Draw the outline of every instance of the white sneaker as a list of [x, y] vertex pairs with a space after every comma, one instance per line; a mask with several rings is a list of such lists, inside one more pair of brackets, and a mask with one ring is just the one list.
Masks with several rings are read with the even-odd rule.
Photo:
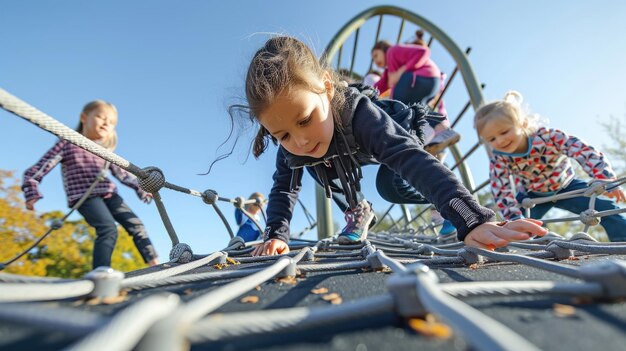
[[433, 140], [423, 148], [431, 154], [436, 155], [447, 147], [455, 144], [460, 141], [461, 135], [452, 129], [445, 129], [434, 136]]

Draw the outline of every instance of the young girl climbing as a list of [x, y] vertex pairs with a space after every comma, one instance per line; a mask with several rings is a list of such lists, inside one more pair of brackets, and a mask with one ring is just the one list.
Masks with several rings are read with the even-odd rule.
[[[332, 70], [322, 66], [309, 48], [299, 40], [286, 36], [271, 38], [255, 54], [249, 67], [246, 80], [247, 106], [239, 106], [261, 125], [252, 150], [256, 158], [263, 153], [270, 140], [279, 144], [273, 186], [269, 195], [267, 226], [264, 235], [265, 243], [254, 250], [253, 255], [274, 255], [288, 252], [289, 224], [301, 185], [302, 168], [306, 168], [345, 212], [347, 224], [338, 237], [338, 243], [345, 244], [359, 242], [366, 238], [368, 229], [374, 218], [374, 213], [369, 202], [362, 198], [360, 191], [361, 165], [382, 163], [399, 175], [436, 206], [443, 216], [452, 221], [458, 230], [458, 237], [468, 245], [489, 248], [504, 246], [511, 241], [528, 239], [532, 235], [544, 235], [548, 230], [539, 226], [540, 221], [521, 220], [499, 225], [493, 221], [495, 216], [492, 211], [479, 205], [453, 174], [436, 159], [425, 151], [419, 138], [395, 122], [382, 110], [356, 89], [347, 87], [339, 81]], [[394, 187], [393, 182], [387, 182], [381, 186]]]
[[[255, 223], [243, 213], [242, 209], [236, 208], [235, 211], [235, 218], [239, 228], [236, 236], [243, 238], [245, 242], [257, 240], [261, 238], [261, 234]], [[245, 205], [245, 209], [258, 223], [260, 220], [261, 206], [263, 206], [265, 199], [262, 193], [256, 192], [250, 195], [249, 200], [255, 200], [260, 201], [260, 204], [251, 204]]]
[[[533, 198], [553, 195], [586, 188], [588, 183], [576, 178], [570, 159], [575, 159], [589, 176], [598, 180], [611, 180], [617, 177], [602, 153], [578, 138], [557, 129], [538, 127], [536, 117], [525, 110], [522, 105], [523, 97], [519, 92], [513, 91], [507, 93], [503, 99], [482, 106], [475, 114], [475, 126], [480, 137], [493, 148], [493, 155], [490, 159], [490, 170], [491, 190], [500, 213], [506, 219], [524, 218], [519, 205], [525, 197]], [[589, 208], [589, 199], [583, 196], [535, 205], [531, 210], [531, 218], [542, 218], [553, 206], [578, 214]], [[603, 217], [600, 223], [606, 231], [611, 241], [626, 241], [626, 218], [620, 214]], [[599, 211], [619, 208], [611, 201], [599, 198], [595, 201], [595, 209]], [[624, 193], [619, 187], [605, 194], [619, 202], [626, 200]], [[513, 191], [510, 176], [512, 175], [517, 194]]]
[[[39, 185], [45, 175], [51, 171], [60, 162], [69, 207], [73, 207], [83, 196], [97, 179], [100, 178], [87, 199], [77, 209], [89, 224], [95, 228], [96, 232], [93, 255], [93, 267], [111, 266], [111, 257], [118, 236], [116, 221], [123, 226], [132, 237], [135, 244], [145, 262], [152, 266], [158, 264], [157, 255], [142, 222], [131, 210], [117, 193], [116, 185], [107, 177], [100, 177], [108, 168], [116, 178], [136, 191], [140, 199], [147, 203], [151, 201], [152, 195], [141, 190], [135, 177], [116, 165], [109, 165], [101, 158], [65, 140], [61, 140], [54, 145], [35, 165], [25, 171], [22, 188], [25, 196], [27, 209], [34, 210], [34, 203], [43, 197], [39, 190]], [[117, 110], [113, 104], [97, 99], [85, 105], [80, 115], [80, 120], [77, 131], [112, 151], [117, 146], [117, 136], [115, 129], [117, 122]]]

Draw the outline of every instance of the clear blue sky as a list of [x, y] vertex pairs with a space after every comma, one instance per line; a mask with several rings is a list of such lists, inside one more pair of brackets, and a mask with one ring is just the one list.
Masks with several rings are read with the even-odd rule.
[[[106, 99], [117, 105], [119, 112], [118, 134], [120, 141], [117, 153], [140, 167], [159, 166], [170, 182], [198, 190], [215, 189], [224, 197], [248, 196], [253, 191], [269, 192], [275, 152], [270, 152], [257, 161], [246, 157], [250, 135], [244, 135], [234, 155], [218, 164], [209, 176], [200, 176], [219, 152], [216, 147], [227, 137], [230, 123], [225, 107], [243, 96], [243, 78], [252, 53], [268, 38], [266, 32], [290, 33], [310, 43], [320, 54], [333, 35], [351, 18], [364, 9], [385, 3], [374, 1], [161, 1], [59, 1], [3, 0], [0, 15], [0, 86], [71, 127], [76, 126], [81, 106], [93, 99]], [[479, 80], [488, 84], [484, 93], [487, 100], [499, 99], [509, 88], [521, 91], [532, 109], [551, 121], [550, 126], [566, 130], [601, 149], [607, 142], [599, 122], [626, 115], [626, 39], [626, 3], [622, 1], [524, 1], [510, 2], [445, 0], [441, 1], [398, 1], [391, 3], [424, 16], [449, 34], [461, 48], [472, 46], [471, 61]], [[199, 199], [164, 189], [161, 193], [182, 242], [189, 243], [197, 254], [223, 249], [229, 238], [215, 213]], [[6, 112], [0, 110], [0, 169], [22, 171], [36, 162], [57, 138]], [[171, 246], [155, 207], [142, 204], [128, 188], [121, 186], [120, 192], [147, 227], [160, 255], [165, 259]], [[36, 204], [39, 212], [67, 208], [59, 168], [47, 176], [41, 186], [45, 198]], [[373, 188], [375, 167], [366, 168], [365, 192], [380, 212], [387, 207]], [[482, 153], [468, 161], [478, 184], [487, 177], [487, 161]], [[455, 116], [467, 99], [456, 93], [461, 87], [458, 77], [447, 99], [451, 116]], [[459, 126], [464, 138], [460, 149], [465, 150], [475, 141], [471, 123], [471, 112]], [[306, 177], [301, 198], [314, 213], [313, 181]], [[436, 44], [432, 55], [448, 74], [454, 66]], [[305, 226], [303, 214], [298, 212], [293, 224], [294, 233]], [[220, 205], [233, 225], [232, 206]], [[364, 56], [371, 44], [368, 40], [359, 44]], [[343, 223], [340, 214], [335, 210], [336, 222]], [[384, 32], [388, 39], [395, 39], [395, 34]]]

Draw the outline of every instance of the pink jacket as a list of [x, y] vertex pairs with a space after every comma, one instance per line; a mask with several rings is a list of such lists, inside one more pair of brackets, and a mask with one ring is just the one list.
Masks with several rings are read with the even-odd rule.
[[406, 67], [406, 72], [412, 72], [414, 77], [418, 76], [423, 77], [440, 77], [440, 71], [436, 64], [430, 58], [430, 49], [424, 46], [412, 44], [399, 44], [389, 48], [386, 53], [386, 62], [387, 66], [382, 75], [380, 80], [374, 85], [381, 93], [391, 88], [388, 84], [388, 76], [389, 72], [395, 72], [402, 66]]

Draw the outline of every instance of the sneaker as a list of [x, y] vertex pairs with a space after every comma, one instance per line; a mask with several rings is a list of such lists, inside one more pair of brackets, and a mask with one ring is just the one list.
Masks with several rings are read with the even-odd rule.
[[437, 242], [442, 243], [449, 243], [453, 242], [458, 241], [457, 236], [457, 230], [450, 221], [446, 220], [444, 220], [443, 225], [439, 232], [439, 234], [437, 238]]
[[450, 221], [444, 219], [442, 228], [439, 231], [439, 235], [442, 236], [446, 236], [451, 234], [455, 234], [456, 235], [457, 230]]
[[445, 129], [434, 136], [433, 140], [423, 148], [429, 153], [435, 155], [439, 153], [447, 147], [455, 144], [461, 139], [461, 135], [452, 129]]
[[357, 244], [366, 239], [368, 233], [368, 229], [376, 222], [375, 215], [371, 207], [371, 203], [366, 200], [362, 200], [358, 205], [356, 209], [350, 209], [345, 212], [346, 225], [342, 230], [337, 239], [338, 244], [343, 245]]
[[432, 223], [434, 226], [438, 226], [443, 224], [445, 220], [437, 210], [433, 209], [432, 209], [430, 213], [431, 213], [431, 219]]

